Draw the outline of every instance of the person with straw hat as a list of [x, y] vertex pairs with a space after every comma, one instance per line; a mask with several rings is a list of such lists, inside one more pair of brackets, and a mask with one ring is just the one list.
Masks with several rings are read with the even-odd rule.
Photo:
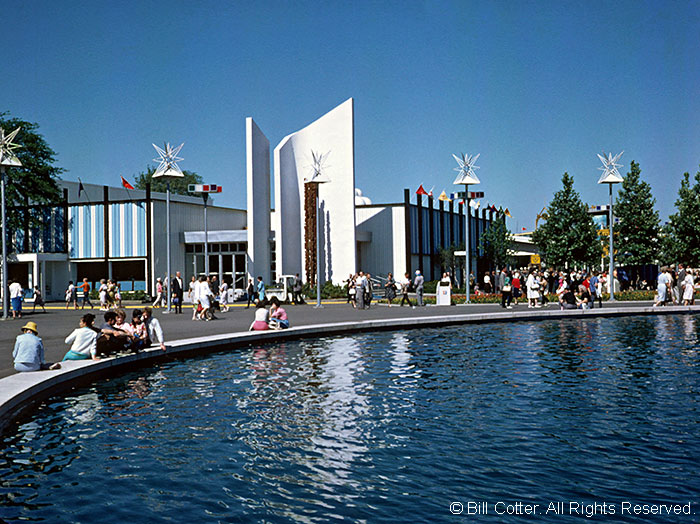
[[21, 328], [22, 334], [17, 336], [15, 346], [13, 351], [14, 365], [16, 371], [23, 372], [36, 371], [48, 369], [60, 369], [60, 363], [47, 363], [44, 359], [44, 349], [42, 340], [38, 336], [38, 328], [35, 322], [29, 321]]

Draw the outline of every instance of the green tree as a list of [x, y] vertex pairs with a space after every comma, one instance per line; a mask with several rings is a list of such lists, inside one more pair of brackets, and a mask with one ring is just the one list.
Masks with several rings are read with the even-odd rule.
[[464, 251], [464, 244], [463, 242], [458, 245], [453, 244], [447, 247], [440, 247], [438, 251], [441, 265], [443, 271], [448, 272], [459, 281], [462, 280], [461, 276], [464, 269], [464, 257], [457, 257], [455, 254], [456, 251]]
[[614, 226], [616, 258], [621, 264], [644, 264], [653, 263], [658, 256], [659, 246], [658, 242], [660, 229], [660, 221], [658, 212], [654, 208], [656, 201], [653, 197], [650, 185], [640, 178], [641, 171], [638, 163], [632, 161], [630, 170], [624, 178], [621, 189], [618, 193], [614, 209], [614, 214], [619, 220], [619, 224]]
[[[163, 178], [156, 178], [155, 181], [152, 177], [155, 172], [155, 167], [148, 165], [146, 171], [142, 172], [135, 176], [135, 189], [146, 190], [146, 183], [151, 183], [151, 190], [155, 192], [166, 192], [166, 180]], [[202, 177], [195, 172], [184, 170], [183, 173], [184, 177], [180, 178], [170, 179], [170, 189], [173, 194], [189, 195], [188, 188], [189, 184], [201, 184], [203, 181]]]
[[[0, 112], [0, 125], [7, 134], [20, 127], [21, 129], [14, 141], [20, 148], [13, 150], [17, 157], [22, 162], [22, 167], [6, 167], [7, 180], [6, 193], [6, 205], [9, 207], [25, 205], [26, 199], [35, 204], [43, 204], [55, 202], [60, 198], [60, 193], [57, 183], [59, 176], [65, 170], [54, 165], [56, 153], [49, 147], [42, 135], [37, 132], [39, 125], [16, 118], [10, 117], [7, 112]], [[7, 217], [8, 233], [23, 228], [25, 218], [22, 213], [8, 212]], [[38, 216], [31, 215], [26, 217], [30, 226], [38, 225], [39, 220]]]
[[684, 173], [676, 205], [676, 213], [670, 216], [669, 222], [665, 228], [663, 237], [664, 254], [669, 262], [679, 262], [696, 266], [700, 261], [700, 220], [700, 170], [694, 177], [694, 184], [691, 185], [689, 172]]
[[506, 226], [505, 219], [498, 218], [491, 222], [489, 226], [481, 235], [479, 245], [479, 249], [483, 251], [486, 257], [494, 262], [497, 268], [503, 267], [509, 264], [512, 259], [513, 251], [511, 248], [513, 240], [513, 236]]
[[548, 217], [545, 223], [536, 230], [533, 235], [533, 241], [540, 249], [547, 264], [557, 267], [590, 267], [599, 263], [602, 252], [601, 242], [597, 234], [596, 228], [588, 211], [588, 206], [582, 202], [580, 197], [573, 187], [573, 177], [565, 172], [562, 178], [563, 188], [555, 193], [553, 199], [548, 206]]

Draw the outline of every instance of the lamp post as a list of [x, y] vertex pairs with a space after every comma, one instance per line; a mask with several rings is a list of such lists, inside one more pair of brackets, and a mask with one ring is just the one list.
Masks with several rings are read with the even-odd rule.
[[[208, 242], [208, 231], [207, 210], [207, 206], [209, 195], [209, 193], [221, 193], [222, 187], [218, 185], [210, 184], [188, 184], [188, 192], [193, 193], [201, 193], [203, 199], [204, 209], [204, 246], [205, 268], [205, 274], [209, 276]], [[221, 274], [222, 270], [220, 267], [219, 271]]]
[[612, 153], [608, 153], [607, 157], [597, 155], [603, 164], [603, 167], [597, 168], [603, 172], [597, 184], [609, 184], [609, 196], [610, 200], [609, 209], [609, 270], [608, 275], [609, 301], [614, 303], [614, 278], [613, 274], [614, 268], [613, 243], [613, 222], [614, 218], [613, 209], [613, 184], [619, 183], [623, 182], [623, 178], [618, 171], [617, 168], [622, 166], [616, 163], [622, 155], [624, 151], [613, 157]]
[[185, 143], [173, 149], [169, 143], [166, 143], [164, 150], [153, 144], [160, 157], [155, 159], [159, 164], [152, 177], [153, 179], [163, 177], [166, 181], [166, 233], [167, 287], [168, 291], [167, 296], [167, 313], [171, 313], [171, 295], [170, 288], [171, 276], [170, 217], [170, 180], [173, 178], [182, 178], [185, 177], [176, 162], [184, 159], [177, 157], [177, 155]]
[[457, 185], [463, 185], [465, 190], [465, 259], [465, 285], [466, 295], [465, 304], [470, 303], [470, 284], [469, 280], [470, 262], [470, 243], [469, 224], [470, 218], [468, 186], [472, 184], [479, 184], [480, 181], [473, 170], [480, 168], [474, 164], [480, 155], [480, 153], [472, 156], [463, 154], [459, 156], [452, 154], [457, 162], [459, 167], [453, 169], [459, 173], [453, 184]]
[[316, 213], [316, 222], [315, 226], [316, 234], [316, 285], [317, 303], [315, 308], [322, 308], [321, 299], [321, 272], [319, 260], [321, 251], [320, 230], [319, 190], [318, 186], [322, 183], [326, 183], [331, 181], [323, 172], [323, 163], [328, 154], [317, 154], [312, 151], [312, 174], [310, 178], [305, 179], [304, 183], [310, 185], [316, 185], [315, 209]]
[[7, 280], [8, 276], [7, 265], [6, 205], [6, 167], [21, 167], [22, 165], [20, 161], [12, 151], [20, 146], [12, 142], [20, 130], [20, 127], [5, 136], [4, 130], [0, 127], [0, 186], [1, 216], [2, 226], [1, 230], [2, 238], [2, 320], [8, 319], [8, 289]]

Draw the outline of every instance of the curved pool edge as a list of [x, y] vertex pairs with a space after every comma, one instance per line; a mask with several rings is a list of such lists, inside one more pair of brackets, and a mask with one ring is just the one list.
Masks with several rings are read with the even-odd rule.
[[427, 328], [464, 324], [518, 321], [529, 321], [651, 315], [687, 314], [700, 313], [700, 306], [648, 307], [632, 307], [583, 310], [540, 310], [530, 311], [467, 314], [341, 322], [310, 325], [279, 331], [251, 332], [242, 332], [168, 341], [166, 353], [155, 347], [136, 354], [107, 358], [96, 361], [64, 361], [60, 370], [16, 374], [0, 379], [0, 434], [21, 413], [36, 402], [42, 400], [78, 384], [101, 377], [112, 377], [135, 367], [144, 367], [164, 360], [187, 357], [246, 346], [258, 343], [268, 344], [272, 342], [381, 330], [393, 330]]

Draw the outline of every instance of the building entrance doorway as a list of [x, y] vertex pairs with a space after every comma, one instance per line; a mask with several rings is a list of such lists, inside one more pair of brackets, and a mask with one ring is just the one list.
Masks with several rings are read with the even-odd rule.
[[[245, 243], [215, 243], [209, 245], [209, 276], [216, 276], [219, 281], [225, 281], [231, 288], [245, 290], [247, 273]], [[204, 244], [187, 244], [186, 249], [186, 257], [187, 269], [185, 277], [190, 280], [193, 275], [197, 277], [206, 276], [205, 269], [205, 262], [203, 250]]]

